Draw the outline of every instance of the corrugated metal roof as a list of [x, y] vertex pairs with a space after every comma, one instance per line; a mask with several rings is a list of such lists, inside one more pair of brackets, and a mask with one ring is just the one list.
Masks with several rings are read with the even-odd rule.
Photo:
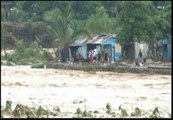
[[98, 35], [94, 37], [95, 38], [90, 39], [85, 43], [87, 44], [101, 44], [106, 40], [111, 37], [113, 36], [111, 35]]
[[75, 42], [70, 45], [71, 46], [80, 46], [84, 45], [87, 40], [86, 38], [84, 39], [79, 39], [75, 41]]
[[93, 37], [90, 39], [83, 39], [77, 40], [72, 44], [69, 46], [81, 46], [85, 44], [101, 44], [106, 40], [109, 38], [115, 36], [113, 35], [109, 35], [111, 34], [107, 35], [97, 35]]

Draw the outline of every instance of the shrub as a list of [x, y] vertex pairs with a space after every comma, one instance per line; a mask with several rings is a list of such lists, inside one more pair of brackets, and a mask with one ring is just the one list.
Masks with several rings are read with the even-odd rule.
[[119, 107], [120, 113], [121, 111], [121, 116], [125, 117], [129, 115], [128, 114], [126, 110], [127, 109], [122, 108], [121, 104]]
[[82, 113], [83, 118], [84, 117], [92, 117], [93, 115], [92, 116], [92, 111], [83, 110], [85, 111]]
[[13, 115], [16, 116], [20, 116], [25, 115], [24, 106], [20, 104], [17, 104], [13, 112]]
[[106, 108], [107, 110], [111, 110], [111, 105], [108, 103], [107, 102]]
[[39, 116], [44, 115], [48, 115], [48, 111], [45, 110], [45, 108], [44, 110], [42, 106], [39, 106], [38, 110], [37, 111], [37, 115]]
[[7, 100], [6, 102], [6, 106], [4, 110], [4, 111], [1, 112], [6, 112], [7, 114], [11, 114], [12, 113], [12, 109], [11, 104], [12, 106], [12, 101]]
[[79, 108], [77, 108], [76, 113], [77, 114], [82, 114], [82, 110]]
[[30, 64], [29, 65], [33, 63], [38, 63], [38, 61], [46, 62], [47, 61], [51, 59], [51, 54], [48, 52], [44, 50], [43, 49], [40, 45], [36, 42], [35, 41], [30, 44], [28, 48], [25, 47], [23, 40], [18, 40], [15, 45], [16, 46], [14, 50], [15, 51], [14, 54], [7, 54], [5, 57], [5, 58], [7, 61], [11, 61], [17, 64], [22, 65], [26, 65]]
[[141, 116], [142, 112], [138, 107], [136, 107], [134, 112], [131, 113], [131, 116]]

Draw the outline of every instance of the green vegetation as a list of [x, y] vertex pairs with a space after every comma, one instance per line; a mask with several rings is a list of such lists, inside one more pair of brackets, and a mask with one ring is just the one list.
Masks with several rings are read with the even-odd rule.
[[123, 106], [121, 105], [120, 104], [119, 109], [121, 113], [122, 118], [123, 117], [127, 117], [128, 115], [128, 114], [125, 108], [121, 107]]
[[[122, 44], [128, 44], [135, 41], [142, 42], [148, 42], [154, 56], [154, 43], [156, 39], [164, 37], [171, 35], [171, 10], [172, 6], [170, 1], [103, 1], [91, 1], [93, 2], [85, 1], [50, 1], [52, 2], [44, 1], [46, 2], [38, 1], [2, 1], [1, 8], [1, 48], [5, 50], [8, 49], [15, 49], [15, 53], [12, 55], [8, 55], [4, 58], [8, 61], [8, 65], [23, 64], [32, 64], [49, 61], [52, 56], [41, 48], [48, 48], [52, 47], [57, 49], [56, 54], [58, 57], [60, 50], [60, 48], [65, 47], [72, 43], [75, 40], [81, 38], [88, 38], [94, 35], [94, 34], [111, 33], [117, 34], [117, 40]], [[121, 72], [126, 72], [122, 69], [115, 70]], [[84, 70], [88, 71], [89, 67]]]
[[136, 107], [134, 112], [130, 114], [132, 115], [130, 116], [141, 116], [142, 112], [138, 107]]
[[1, 8], [1, 47], [5, 49], [10, 48], [16, 48], [15, 44], [22, 38], [27, 48], [30, 44], [30, 43], [34, 41], [38, 41], [36, 42], [43, 47], [54, 47], [59, 48], [67, 45], [71, 43], [78, 37], [88, 37], [94, 34], [107, 33], [116, 33], [118, 36], [118, 41], [121, 43], [129, 43], [134, 41], [138, 41], [140, 42], [145, 41], [152, 45], [152, 44], [156, 38], [171, 35], [171, 1], [110, 1], [50, 1], [12, 1], [2, 1]]
[[12, 101], [7, 100], [6, 102], [6, 106], [4, 110], [7, 114], [12, 114], [12, 109], [11, 104], [12, 106]]
[[63, 46], [67, 44], [67, 41], [68, 43], [70, 39], [69, 39], [72, 34], [73, 34], [73, 30], [71, 28], [70, 22], [71, 18], [71, 14], [70, 12], [71, 8], [71, 4], [69, 3], [67, 3], [65, 7], [63, 9], [55, 8], [49, 11], [46, 11], [43, 18], [47, 23], [48, 21], [48, 27], [49, 31], [50, 31], [55, 34], [54, 35], [59, 41], [58, 40], [59, 45], [57, 46]]
[[106, 113], [110, 114], [111, 112], [111, 105], [108, 103], [107, 102], [106, 109], [107, 109]]
[[[7, 60], [7, 64], [9, 64], [14, 65], [12, 64], [22, 65], [33, 64], [38, 63], [38, 66], [42, 67], [42, 65], [40, 65], [47, 61], [51, 59], [51, 54], [48, 52], [44, 50], [43, 49], [37, 42], [32, 42], [28, 48], [26, 48], [23, 41], [21, 39], [20, 41], [16, 41], [18, 42], [14, 45], [16, 46], [14, 50], [14, 53], [10, 54], [6, 54], [3, 59]], [[34, 64], [33, 67], [35, 66]]]
[[83, 112], [81, 109], [82, 108], [77, 108], [75, 115], [76, 113], [77, 115], [77, 117], [92, 117], [93, 115], [92, 116], [92, 111], [87, 111], [86, 108]]
[[102, 5], [101, 7], [97, 7], [96, 10], [96, 14], [91, 15], [88, 19], [87, 22], [86, 26], [89, 30], [90, 32], [95, 34], [108, 33], [113, 32], [112, 25], [113, 27], [111, 19], [109, 17], [106, 12], [106, 10]]
[[82, 114], [82, 110], [79, 108], [77, 108], [76, 113], [77, 114]]
[[149, 117], [152, 118], [159, 118], [159, 108], [157, 107], [156, 106], [152, 112]]
[[[42, 106], [40, 106], [37, 108], [33, 107], [29, 107], [25, 105], [20, 104], [16, 104], [16, 105], [13, 111], [11, 107], [12, 103], [11, 101], [6, 101], [6, 106], [3, 110], [1, 107], [1, 118], [2, 118], [7, 115], [7, 116], [11, 117], [20, 118], [44, 118], [42, 117], [50, 118], [54, 116], [55, 118], [56, 116], [58, 117], [62, 116], [67, 115], [66, 112], [61, 112], [59, 107], [55, 107], [51, 110], [46, 109]], [[157, 118], [170, 117], [171, 115], [170, 113], [162, 109], [160, 109], [157, 107], [152, 110], [150, 110], [146, 111], [140, 108], [136, 107], [132, 113], [131, 112], [131, 117], [139, 118]], [[122, 109], [122, 105], [120, 105], [119, 110], [113, 110], [109, 103], [106, 106], [106, 112], [105, 117], [114, 117], [118, 118], [129, 117], [127, 113], [127, 109], [123, 108]], [[82, 111], [81, 108], [77, 108], [75, 113], [70, 113], [73, 114], [75, 118], [87, 117], [92, 118], [98, 117], [103, 115], [102, 112], [98, 112], [96, 109], [94, 112], [90, 110], [86, 110]], [[108, 110], [112, 112], [107, 113], [107, 112]], [[120, 115], [119, 113], [120, 111]], [[97, 117], [96, 115], [97, 113]]]
[[[83, 70], [94, 74], [97, 71], [110, 71], [124, 73], [122, 72], [148, 73], [152, 74], [156, 73], [167, 74], [171, 74], [171, 70], [165, 70], [163, 71], [158, 69], [154, 70], [148, 69], [142, 69], [114, 66], [113, 64], [108, 66], [96, 65], [75, 66], [69, 65], [62, 65], [58, 63], [49, 63], [49, 61], [54, 60], [51, 54], [43, 49], [43, 47], [56, 47], [57, 49], [55, 53], [57, 57], [59, 54], [59, 48], [66, 46], [73, 42], [77, 37], [88, 37], [93, 34], [108, 33], [116, 33], [118, 36], [117, 40], [121, 43], [129, 43], [135, 41], [143, 42], [143, 41], [153, 44], [154, 40], [158, 37], [162, 37], [167, 35], [171, 35], [171, 10], [172, 6], [170, 1], [137, 1], [133, 2], [127, 1], [98, 1], [90, 2], [86, 1], [82, 2], [75, 1], [71, 2], [55, 1], [48, 2], [36, 1], [2, 1], [1, 8], [1, 47], [4, 49], [13, 48], [15, 52], [11, 54], [5, 53], [5, 56], [0, 55], [2, 59], [1, 64], [12, 65], [12, 66], [19, 65], [32, 65], [31, 68], [44, 68], [44, 65], [49, 68]], [[140, 114], [140, 111], [136, 109], [135, 114]], [[110, 111], [108, 109], [108, 114]]]

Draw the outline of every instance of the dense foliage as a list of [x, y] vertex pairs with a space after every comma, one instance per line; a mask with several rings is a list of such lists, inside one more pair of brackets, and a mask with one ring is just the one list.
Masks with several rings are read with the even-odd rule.
[[127, 43], [135, 41], [152, 43], [156, 38], [171, 35], [171, 1], [90, 1], [52, 1], [1, 1], [1, 42], [2, 48], [13, 48], [18, 39], [24, 39], [24, 44], [28, 47], [31, 42], [36, 41], [43, 47], [60, 47], [65, 46], [74, 41], [76, 37], [84, 37], [89, 36], [93, 34], [104, 33], [115, 33], [118, 35], [118, 39], [120, 43]]
[[41, 45], [40, 45], [36, 42], [35, 41], [30, 43], [28, 48], [25, 46], [23, 40], [17, 40], [16, 44], [15, 45], [14, 53], [10, 54], [8, 54], [6, 53], [4, 57], [2, 59], [8, 60], [7, 61], [10, 66], [11, 63], [15, 65], [15, 64], [20, 65], [26, 65], [36, 63], [44, 63], [52, 59], [52, 58], [51, 54], [42, 48]]

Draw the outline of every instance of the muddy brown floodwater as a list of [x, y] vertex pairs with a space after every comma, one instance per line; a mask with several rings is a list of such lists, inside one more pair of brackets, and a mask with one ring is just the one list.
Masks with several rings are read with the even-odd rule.
[[[80, 71], [68, 70], [46, 69], [33, 69], [28, 66], [1, 66], [1, 105], [4, 106], [7, 99], [13, 101], [13, 105], [20, 103], [30, 106], [35, 106], [44, 105], [49, 107], [54, 106], [59, 106], [61, 109], [61, 111], [68, 111], [75, 112], [78, 107], [82, 108], [86, 107], [92, 110], [102, 110], [109, 101], [112, 107], [117, 108], [122, 104], [142, 107], [144, 109], [152, 109], [157, 106], [167, 110], [171, 113], [171, 75], [150, 75], [140, 74], [126, 73], [104, 72], [100, 72], [92, 73]], [[74, 104], [73, 102], [79, 99], [85, 99], [85, 101], [81, 103]]]

